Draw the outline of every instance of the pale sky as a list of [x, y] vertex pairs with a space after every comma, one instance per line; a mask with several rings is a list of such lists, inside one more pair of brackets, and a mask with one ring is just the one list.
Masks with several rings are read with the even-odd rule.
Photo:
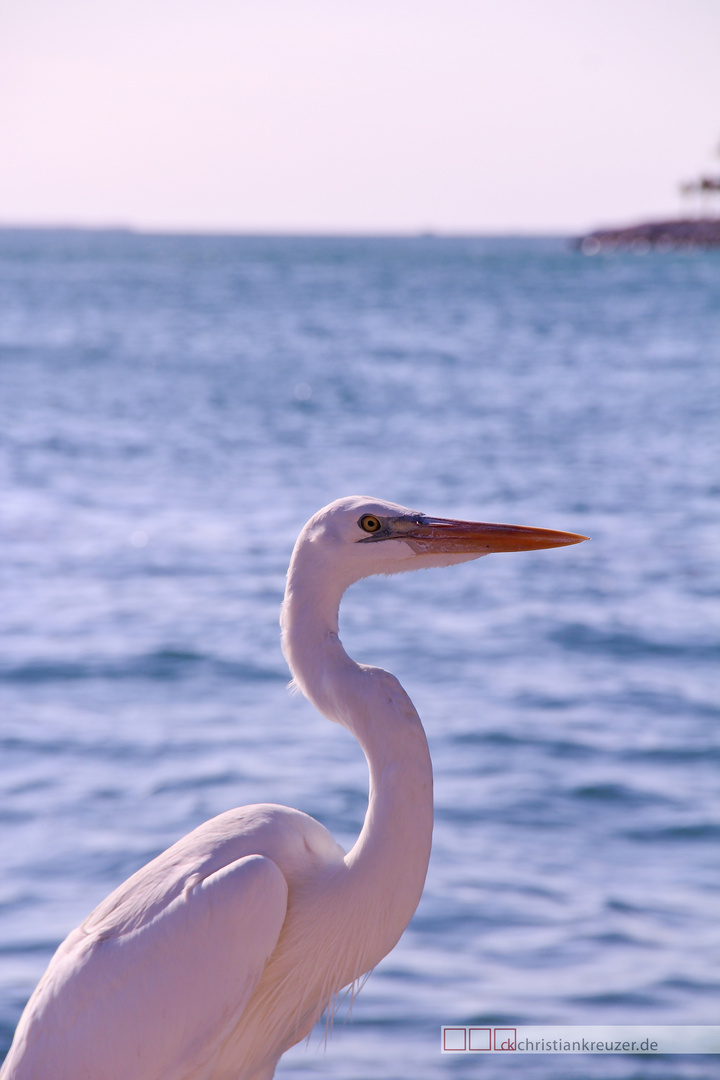
[[681, 212], [677, 183], [701, 172], [720, 172], [720, 0], [4, 0], [0, 6], [0, 225], [121, 225], [144, 229], [273, 232], [539, 232], [572, 231]]

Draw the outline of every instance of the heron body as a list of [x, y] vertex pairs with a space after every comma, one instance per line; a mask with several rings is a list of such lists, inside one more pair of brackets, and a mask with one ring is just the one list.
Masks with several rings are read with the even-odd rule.
[[338, 606], [345, 589], [362, 577], [466, 561], [494, 551], [523, 550], [564, 545], [585, 539], [576, 534], [430, 518], [397, 504], [351, 496], [321, 509], [303, 528], [292, 555], [281, 619], [284, 652], [298, 687], [327, 718], [343, 725], [357, 738], [369, 763], [369, 805], [359, 839], [346, 855], [321, 823], [295, 809], [263, 803], [227, 811], [200, 826], [138, 871], [108, 897], [60, 946], [23, 1013], [0, 1080], [270, 1080], [281, 1053], [306, 1036], [337, 993], [374, 967], [395, 945], [419, 903], [429, 859], [432, 829], [432, 768], [425, 735], [415, 708], [396, 677], [380, 669], [357, 664], [345, 653], [338, 635]]

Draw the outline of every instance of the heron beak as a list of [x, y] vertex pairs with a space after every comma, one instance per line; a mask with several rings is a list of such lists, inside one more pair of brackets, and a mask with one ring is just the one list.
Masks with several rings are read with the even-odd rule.
[[396, 522], [393, 531], [395, 538], [404, 540], [418, 554], [445, 553], [469, 553], [484, 554], [500, 552], [535, 550], [571, 545], [590, 539], [580, 534], [514, 525], [477, 522], [469, 522], [446, 519], [423, 518], [419, 521]]

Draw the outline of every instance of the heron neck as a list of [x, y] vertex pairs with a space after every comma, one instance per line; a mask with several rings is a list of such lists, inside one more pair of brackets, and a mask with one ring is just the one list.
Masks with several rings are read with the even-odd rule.
[[281, 614], [282, 648], [296, 684], [322, 715], [348, 729], [360, 742], [372, 766], [393, 757], [395, 740], [384, 726], [392, 717], [394, 703], [384, 700], [378, 681], [380, 675], [393, 681], [396, 693], [410, 710], [416, 724], [421, 724], [409, 698], [397, 680], [386, 672], [358, 664], [347, 654], [339, 638], [339, 605], [348, 584], [316, 573], [309, 558], [300, 562], [295, 555], [288, 574], [287, 586]]
[[361, 876], [364, 896], [376, 896], [381, 927], [367, 937], [377, 951], [362, 958], [358, 972], [374, 965], [396, 943], [419, 902], [429, 861], [432, 831], [432, 767], [424, 730], [412, 702], [396, 678], [381, 669], [359, 665], [346, 654], [338, 635], [338, 613], [341, 589], [330, 602], [326, 591], [321, 595], [298, 587], [290, 574], [283, 611], [283, 649], [298, 686], [324, 716], [346, 727], [358, 739], [368, 762], [370, 778], [368, 809], [360, 836], [345, 860], [351, 874]]

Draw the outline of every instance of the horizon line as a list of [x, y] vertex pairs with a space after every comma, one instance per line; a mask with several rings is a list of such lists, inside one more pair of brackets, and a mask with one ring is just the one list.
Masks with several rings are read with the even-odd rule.
[[515, 237], [564, 238], [578, 235], [579, 231], [567, 228], [557, 229], [525, 228], [518, 227], [477, 229], [473, 228], [452, 230], [430, 228], [364, 229], [345, 228], [266, 228], [178, 226], [147, 226], [121, 223], [7, 222], [0, 220], [0, 232], [101, 232], [124, 233], [137, 235], [269, 238], [296, 238], [331, 239], [335, 238], [370, 239], [457, 239]]

